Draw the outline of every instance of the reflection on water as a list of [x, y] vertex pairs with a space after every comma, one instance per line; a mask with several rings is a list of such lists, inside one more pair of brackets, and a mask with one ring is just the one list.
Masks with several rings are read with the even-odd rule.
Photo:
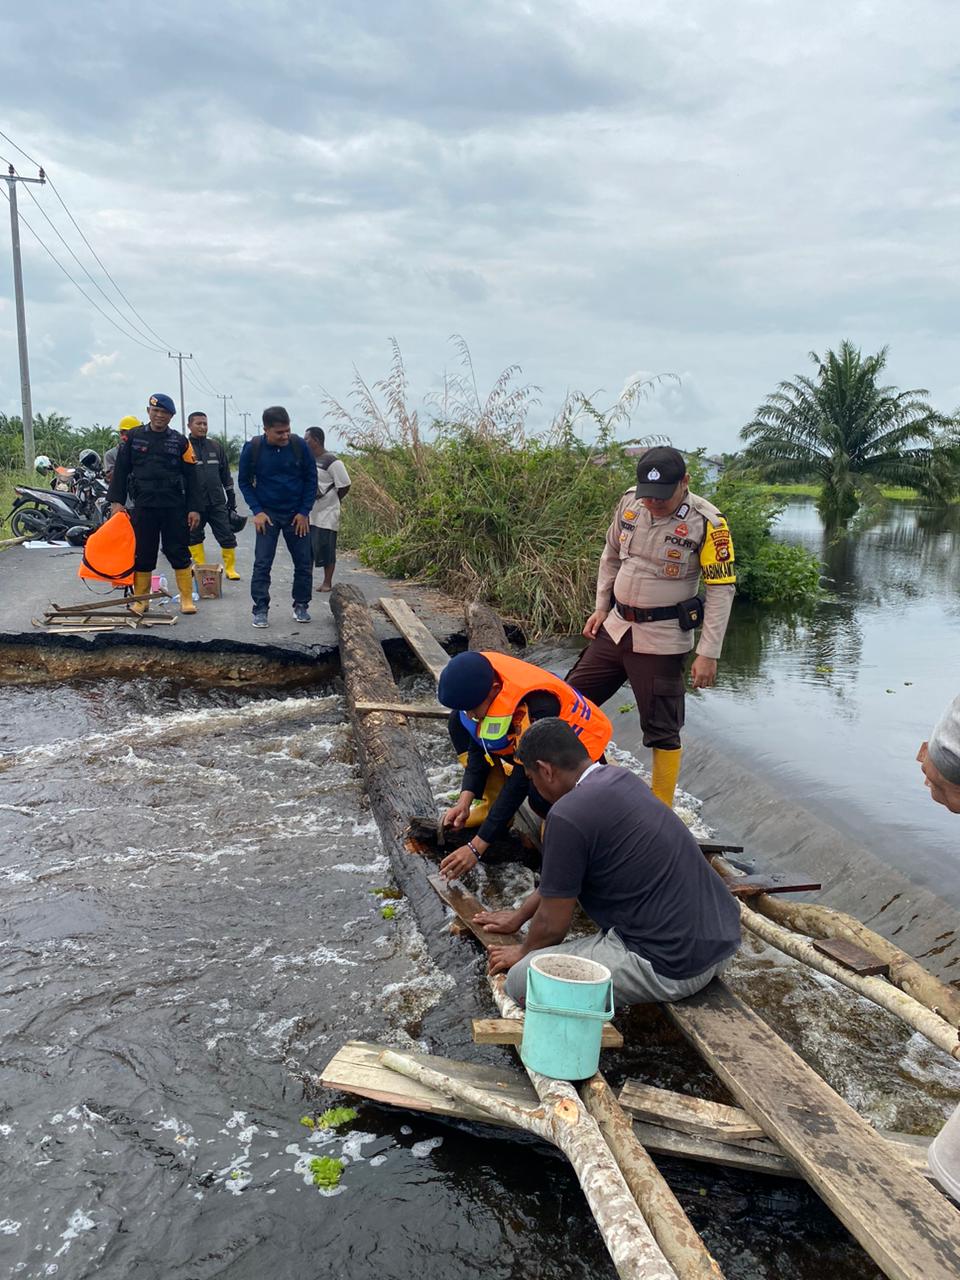
[[956, 819], [931, 802], [921, 783], [914, 755], [945, 706], [960, 690], [960, 507], [934, 510], [904, 503], [891, 504], [873, 525], [829, 541], [812, 501], [793, 501], [786, 508], [777, 532], [784, 540], [805, 545], [822, 559], [828, 595], [808, 617], [785, 617], [772, 610], [738, 604], [727, 636], [718, 689], [697, 697], [687, 716], [692, 731], [708, 733], [754, 761], [839, 824], [850, 829], [887, 860], [960, 905], [960, 883], [955, 860], [958, 838]]

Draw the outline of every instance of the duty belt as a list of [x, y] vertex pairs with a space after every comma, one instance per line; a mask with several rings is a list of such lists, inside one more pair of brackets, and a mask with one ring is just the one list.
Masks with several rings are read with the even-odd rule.
[[672, 619], [678, 619], [680, 615], [678, 605], [649, 608], [634, 608], [615, 600], [616, 611], [626, 621], [636, 623], [644, 623]]

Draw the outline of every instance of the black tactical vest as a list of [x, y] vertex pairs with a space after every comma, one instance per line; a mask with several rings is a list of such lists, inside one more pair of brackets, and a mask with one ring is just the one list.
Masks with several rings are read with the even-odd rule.
[[183, 504], [185, 495], [182, 472], [182, 455], [186, 444], [183, 434], [169, 428], [160, 433], [147, 426], [135, 429], [130, 435], [131, 469], [128, 487], [134, 503], [148, 507], [174, 506]]

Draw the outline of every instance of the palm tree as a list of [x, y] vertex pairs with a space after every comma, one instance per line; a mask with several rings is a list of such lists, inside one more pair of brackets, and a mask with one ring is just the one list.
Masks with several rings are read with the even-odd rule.
[[819, 480], [822, 486], [818, 507], [828, 527], [845, 527], [864, 499], [877, 500], [881, 485], [908, 486], [926, 493], [932, 486], [930, 441], [936, 430], [950, 424], [922, 398], [929, 394], [924, 388], [905, 391], [879, 384], [879, 376], [886, 365], [887, 347], [867, 358], [847, 340], [835, 351], [828, 351], [824, 360], [815, 352], [808, 353], [817, 370], [816, 377], [797, 376], [793, 381], [781, 382], [740, 433], [750, 444], [743, 459], [766, 479], [785, 482]]

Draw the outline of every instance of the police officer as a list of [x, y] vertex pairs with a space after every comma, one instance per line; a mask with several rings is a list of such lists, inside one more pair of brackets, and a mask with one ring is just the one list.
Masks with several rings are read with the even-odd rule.
[[[195, 613], [188, 545], [189, 531], [199, 525], [199, 496], [194, 452], [186, 437], [168, 426], [177, 411], [173, 400], [165, 394], [155, 394], [149, 398], [147, 411], [148, 425], [133, 429], [119, 451], [108, 493], [114, 514], [123, 510], [128, 493], [134, 504], [131, 516], [136, 537], [134, 572], [134, 590], [137, 595], [148, 594], [161, 540], [164, 554], [174, 570], [180, 595], [182, 613]], [[146, 611], [146, 603], [134, 607], [139, 614]]]
[[205, 412], [195, 411], [188, 416], [189, 441], [195, 455], [200, 492], [199, 525], [191, 532], [189, 548], [191, 556], [198, 565], [206, 564], [203, 542], [205, 525], [209, 524], [215, 538], [221, 548], [226, 578], [238, 581], [240, 576], [236, 569], [236, 554], [237, 538], [230, 522], [230, 514], [236, 512], [236, 496], [229, 462], [223, 445], [215, 439], [208, 437], [208, 420]]
[[[683, 456], [673, 448], [657, 447], [647, 450], [637, 462], [637, 485], [624, 493], [607, 533], [598, 573], [595, 609], [582, 632], [591, 641], [566, 679], [585, 697], [601, 706], [628, 678], [637, 702], [645, 746], [652, 748], [652, 791], [672, 808], [682, 755], [680, 733], [684, 720], [684, 666], [696, 627], [703, 627], [690, 674], [693, 688], [707, 688], [715, 684], [717, 664], [735, 593], [734, 549], [725, 519], [714, 505], [688, 490], [689, 478]], [[705, 587], [704, 597], [696, 595], [701, 576]]]

